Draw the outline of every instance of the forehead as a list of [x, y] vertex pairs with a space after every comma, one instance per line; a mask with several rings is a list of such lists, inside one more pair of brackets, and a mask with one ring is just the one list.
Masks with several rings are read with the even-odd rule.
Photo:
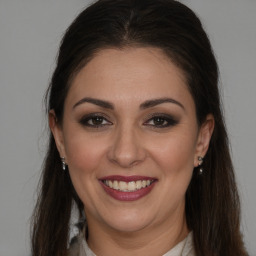
[[184, 73], [159, 49], [147, 47], [146, 48], [105, 49], [98, 52], [78, 73], [73, 80], [68, 96], [69, 100], [77, 100], [81, 97], [95, 97], [102, 98], [109, 100], [116, 100], [131, 101], [147, 99], [152, 97], [157, 98], [165, 96], [180, 98], [187, 97], [190, 102], [192, 99], [188, 89]]

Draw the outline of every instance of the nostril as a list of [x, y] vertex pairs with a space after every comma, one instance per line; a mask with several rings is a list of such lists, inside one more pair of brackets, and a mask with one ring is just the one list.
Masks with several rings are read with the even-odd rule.
[[140, 163], [142, 161], [138, 160], [132, 160], [128, 158], [129, 159], [125, 158], [127, 159], [123, 158], [114, 158], [116, 159], [111, 159], [111, 163], [112, 162], [122, 167], [126, 168], [130, 168]]
[[135, 130], [131, 126], [129, 130], [126, 126], [123, 130], [116, 131], [112, 146], [109, 148], [108, 157], [110, 161], [121, 166], [122, 167], [129, 168], [140, 163], [141, 162], [145, 159], [145, 153], [140, 140], [137, 135]]
[[127, 149], [124, 149], [123, 147], [122, 151], [120, 150], [113, 150], [109, 153], [108, 157], [110, 161], [121, 166], [121, 167], [125, 167], [128, 168], [138, 164], [144, 160], [145, 158], [145, 154], [141, 151], [143, 150], [133, 149], [133, 150], [125, 148]]

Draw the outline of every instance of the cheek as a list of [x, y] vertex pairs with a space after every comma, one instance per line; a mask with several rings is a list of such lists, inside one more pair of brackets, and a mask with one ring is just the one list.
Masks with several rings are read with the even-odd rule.
[[154, 157], [154, 161], [157, 165], [157, 168], [161, 170], [161, 176], [160, 176], [162, 195], [163, 201], [172, 202], [168, 205], [172, 209], [178, 208], [180, 204], [184, 202], [185, 194], [190, 183], [194, 168], [195, 139], [191, 135], [187, 137], [184, 133], [181, 137], [177, 133], [175, 137], [170, 137], [168, 140], [166, 139], [160, 144], [158, 146], [152, 154], [152, 157]]
[[167, 137], [165, 137], [159, 140], [151, 140], [151, 155], [154, 160], [159, 166], [163, 171], [165, 175], [172, 176], [174, 180], [178, 176], [190, 176], [193, 169], [194, 163], [194, 157], [196, 145], [195, 140], [196, 142], [196, 136], [191, 136], [191, 132], [186, 133], [182, 132], [183, 133], [175, 133], [171, 134]]
[[90, 192], [95, 190], [98, 184], [97, 177], [98, 172], [96, 171], [100, 169], [101, 163], [106, 150], [106, 146], [103, 140], [98, 139], [92, 136], [87, 136], [82, 132], [78, 133], [66, 133], [69, 134], [75, 134], [71, 137], [67, 137], [65, 141], [65, 148], [67, 157], [67, 161], [70, 175], [73, 185], [79, 197], [82, 201], [84, 205], [90, 206], [94, 205], [94, 195]]
[[73, 172], [80, 173], [81, 175], [85, 175], [90, 173], [96, 169], [104, 155], [106, 150], [106, 144], [103, 139], [103, 141], [92, 136], [85, 136], [84, 133], [71, 133], [75, 135], [70, 138], [66, 138], [65, 143], [65, 149], [67, 157], [67, 162], [69, 166], [70, 171]]

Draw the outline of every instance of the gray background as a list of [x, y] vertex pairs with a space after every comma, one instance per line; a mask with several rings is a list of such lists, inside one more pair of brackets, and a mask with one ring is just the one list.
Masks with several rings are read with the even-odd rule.
[[[45, 150], [46, 139], [45, 122], [45, 117], [42, 105], [42, 99], [52, 71], [59, 42], [62, 34], [73, 19], [89, 1], [75, 0], [0, 0], [0, 165], [0, 256], [29, 256], [29, 220], [35, 200], [35, 191]], [[255, 222], [256, 210], [255, 198], [256, 194], [255, 182], [256, 178], [255, 162], [256, 156], [256, 85], [256, 0], [183, 0], [186, 4], [199, 14], [211, 39], [220, 67], [222, 92], [226, 118], [232, 146], [232, 151], [242, 203], [242, 229], [244, 233], [246, 245], [251, 256], [256, 256], [256, 226]]]

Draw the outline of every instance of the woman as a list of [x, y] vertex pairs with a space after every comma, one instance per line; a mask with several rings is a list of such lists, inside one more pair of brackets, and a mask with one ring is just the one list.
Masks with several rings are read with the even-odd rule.
[[[33, 255], [156, 255], [237, 256], [246, 255], [240, 231], [240, 207], [229, 149], [227, 136], [221, 111], [218, 89], [218, 68], [208, 38], [195, 14], [188, 8], [174, 0], [101, 0], [92, 5], [80, 14], [68, 29], [61, 44], [56, 68], [47, 95], [47, 107], [51, 132], [42, 180], [42, 186], [34, 216], [32, 243]], [[81, 217], [85, 216], [82, 230], [67, 250], [71, 210], [76, 205]]]

